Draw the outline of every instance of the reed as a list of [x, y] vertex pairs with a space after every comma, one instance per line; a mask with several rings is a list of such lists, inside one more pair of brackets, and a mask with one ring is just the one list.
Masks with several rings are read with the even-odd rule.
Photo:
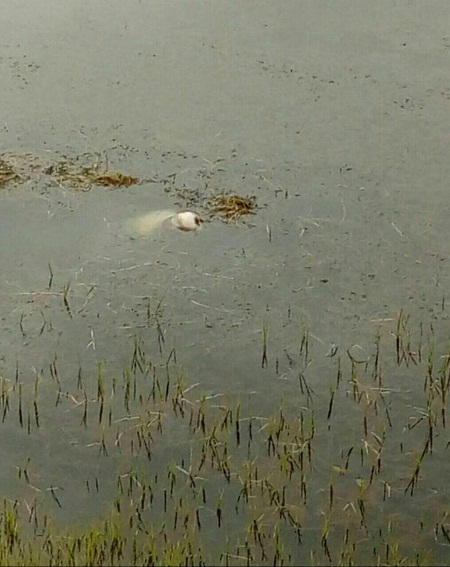
[[[409, 316], [400, 311], [392, 347], [382, 345], [378, 334], [371, 347], [352, 345], [345, 356], [325, 357], [329, 374], [323, 389], [314, 373], [316, 355], [308, 328], [304, 326], [298, 353], [302, 366], [293, 382], [283, 381], [283, 389], [271, 388], [273, 395], [264, 412], [241, 392], [204, 393], [183, 374], [174, 348], [169, 353], [163, 338], [165, 325], [151, 312], [147, 319], [155, 324], [155, 343], [149, 348], [138, 334], [131, 340], [129, 359], [120, 374], [103, 362], [83, 362], [70, 380], [61, 357], [55, 354], [46, 368], [28, 373], [18, 365], [0, 376], [1, 427], [12, 429], [32, 443], [42, 442], [48, 427], [63, 424], [74, 450], [88, 462], [91, 473], [67, 484], [44, 482], [36, 454], [17, 463], [17, 488], [0, 511], [0, 564], [121, 565], [199, 565], [314, 564], [379, 565], [443, 563], [441, 550], [450, 543], [449, 517], [443, 497], [446, 482], [430, 472], [431, 465], [446, 468], [448, 447], [446, 427], [450, 384], [449, 345], [435, 340], [435, 329], [414, 334]], [[96, 518], [77, 525], [70, 505], [72, 490], [102, 507]], [[266, 355], [263, 374], [279, 385], [276, 364], [269, 366]], [[407, 403], [411, 413], [407, 424], [399, 416]], [[46, 404], [46, 396], [57, 390], [57, 404]], [[439, 493], [428, 503], [431, 488]]]

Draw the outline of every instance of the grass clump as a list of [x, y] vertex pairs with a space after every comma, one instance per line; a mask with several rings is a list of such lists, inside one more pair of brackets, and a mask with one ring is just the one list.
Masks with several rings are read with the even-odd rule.
[[210, 201], [209, 206], [210, 210], [223, 216], [226, 220], [230, 221], [239, 219], [243, 215], [253, 214], [256, 204], [256, 199], [254, 196], [248, 197], [242, 197], [236, 194], [229, 194], [227, 195], [224, 194], [213, 197]]
[[10, 162], [4, 159], [0, 158], [0, 188], [5, 188], [8, 184], [16, 182], [21, 182], [22, 178]]

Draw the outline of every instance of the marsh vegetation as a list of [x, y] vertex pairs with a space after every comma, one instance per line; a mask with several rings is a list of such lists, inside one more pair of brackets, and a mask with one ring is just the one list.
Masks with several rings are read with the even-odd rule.
[[[410, 565], [445, 564], [450, 544], [450, 531], [447, 482], [449, 441], [447, 426], [450, 388], [450, 352], [437, 325], [416, 327], [402, 310], [388, 325], [389, 331], [375, 335], [372, 345], [353, 345], [345, 352], [334, 351], [317, 365], [307, 323], [299, 326], [296, 353], [299, 364], [286, 375], [280, 375], [277, 353], [271, 352], [271, 329], [264, 328], [261, 337], [262, 379], [272, 381], [270, 401], [262, 391], [251, 396], [235, 395], [225, 387], [224, 391], [204, 392], [193, 376], [186, 376], [175, 348], [168, 349], [161, 306], [149, 307], [147, 325], [154, 328], [157, 339], [152, 345], [141, 332], [127, 347], [130, 361], [119, 374], [100, 359], [94, 367], [81, 367], [71, 376], [59, 370], [64, 363], [57, 354], [46, 368], [22, 371], [19, 360], [16, 368], [3, 369], [0, 379], [0, 408], [2, 436], [13, 435], [18, 444], [39, 447], [38, 453], [16, 464], [16, 473], [3, 500], [0, 521], [0, 565], [211, 565], [324, 565]], [[47, 431], [61, 429], [62, 470], [65, 460], [80, 463], [77, 471], [61, 485], [40, 474], [39, 453], [45, 451]], [[316, 372], [326, 374], [327, 389], [317, 390]], [[59, 298], [70, 314], [70, 287]]]

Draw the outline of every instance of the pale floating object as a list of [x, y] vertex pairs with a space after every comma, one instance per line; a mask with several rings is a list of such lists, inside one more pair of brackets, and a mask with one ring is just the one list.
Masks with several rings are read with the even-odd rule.
[[193, 212], [188, 211], [184, 212], [181, 212], [172, 216], [171, 221], [172, 225], [180, 230], [187, 231], [197, 230], [201, 225], [201, 220], [199, 216]]
[[172, 210], [166, 209], [154, 211], [130, 220], [128, 225], [131, 230], [142, 236], [147, 236], [157, 229], [166, 226], [172, 226], [178, 229], [186, 232], [196, 230], [200, 228], [202, 222], [198, 214], [190, 211], [186, 211], [177, 213]]

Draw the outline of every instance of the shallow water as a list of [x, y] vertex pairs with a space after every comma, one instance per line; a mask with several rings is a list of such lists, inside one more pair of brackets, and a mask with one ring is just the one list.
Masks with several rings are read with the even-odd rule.
[[[30, 501], [34, 492], [16, 477], [29, 458], [43, 495], [42, 506], [68, 525], [103, 516], [109, 508], [117, 477], [135, 463], [109, 439], [109, 458], [98, 457], [100, 435], [113, 435], [92, 417], [87, 429], [81, 423], [82, 389], [77, 387], [79, 367], [83, 367], [86, 392], [96, 399], [97, 364], [101, 360], [108, 388], [130, 364], [135, 340], [141, 341], [148, 357], [164, 365], [174, 347], [178, 370], [195, 392], [223, 399], [234, 408], [241, 400], [247, 415], [271, 415], [283, 403], [291, 413], [306, 405], [308, 399], [299, 395], [298, 374], [303, 371], [314, 392], [317, 415], [326, 416], [339, 355], [349, 372], [348, 348], [357, 343], [373, 361], [376, 332], [386, 355], [398, 436], [424, 403], [422, 367], [408, 382], [409, 369], [395, 365], [395, 326], [400, 308], [410, 315], [413, 335], [434, 323], [439, 354], [446, 355], [447, 288], [449, 283], [446, 198], [449, 174], [447, 118], [450, 98], [447, 76], [448, 50], [445, 4], [396, 6], [389, 3], [363, 10], [352, 3], [284, 3], [282, 8], [263, 1], [256, 12], [249, 4], [173, 4], [127, 0], [91, 3], [45, 0], [37, 6], [7, 0], [2, 7], [0, 77], [3, 86], [1, 152], [31, 153], [42, 159], [92, 152], [107, 158], [110, 168], [149, 180], [129, 188], [77, 191], [41, 175], [19, 187], [0, 190], [1, 286], [1, 368], [17, 410], [19, 381], [32, 418], [33, 383], [39, 375], [40, 426], [29, 435], [11, 412], [1, 425], [2, 492], [9, 500]], [[154, 211], [193, 208], [176, 190], [193, 189], [202, 201], [221, 189], [257, 197], [257, 214], [229, 224], [213, 218], [194, 234], [159, 228], [143, 239], [129, 232], [129, 219]], [[422, 508], [429, 526], [422, 547], [441, 562], [449, 544], [432, 543], [434, 523], [445, 522], [448, 462], [442, 450], [427, 471], [425, 493], [408, 501], [402, 491], [414, 467], [413, 455], [407, 467], [391, 432], [386, 477], [398, 482], [395, 504], [379, 504], [381, 523], [392, 513], [411, 517]], [[341, 449], [360, 444], [360, 409], [349, 410], [342, 389], [342, 413], [334, 411], [332, 428], [316, 435], [320, 450], [313, 485], [318, 492], [326, 489], [331, 465]], [[167, 416], [163, 446], [158, 448], [160, 475], [172, 457], [178, 463], [189, 455], [190, 435]], [[311, 365], [298, 354], [305, 327], [309, 333]], [[110, 395], [116, 420], [127, 417], [121, 396]], [[85, 480], [100, 478], [102, 487], [96, 498], [86, 491]], [[60, 510], [47, 489], [62, 486]], [[267, 366], [262, 369], [263, 329], [267, 331]], [[422, 437], [412, 436], [411, 455], [421, 451]], [[326, 357], [333, 343], [338, 347], [337, 357]], [[49, 369], [56, 359], [59, 383]], [[354, 479], [341, 491], [351, 493]]]

